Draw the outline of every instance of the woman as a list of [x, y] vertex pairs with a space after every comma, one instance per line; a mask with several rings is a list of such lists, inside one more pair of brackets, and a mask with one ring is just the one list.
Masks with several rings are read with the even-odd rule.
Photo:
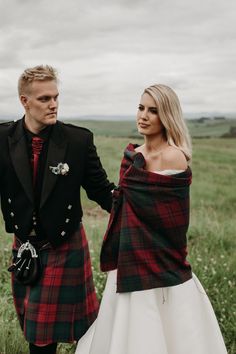
[[129, 144], [125, 151], [121, 165], [119, 186], [114, 192], [114, 203], [101, 253], [101, 269], [109, 272], [98, 318], [78, 344], [76, 354], [225, 354], [226, 350], [218, 324], [209, 300], [199, 281], [191, 271], [191, 267], [187, 260], [186, 234], [189, 222], [189, 188], [192, 176], [189, 164], [191, 160], [191, 145], [187, 129], [183, 119], [180, 104], [178, 98], [172, 89], [164, 85], [155, 85], [146, 89], [142, 95], [137, 114], [137, 125], [139, 133], [144, 136], [144, 144], [140, 146]]

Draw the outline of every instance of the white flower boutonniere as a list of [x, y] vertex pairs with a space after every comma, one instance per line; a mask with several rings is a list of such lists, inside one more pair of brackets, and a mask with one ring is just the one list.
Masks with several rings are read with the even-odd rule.
[[67, 175], [69, 171], [69, 165], [66, 163], [59, 162], [57, 166], [49, 166], [49, 168], [52, 172], [53, 173], [57, 175]]

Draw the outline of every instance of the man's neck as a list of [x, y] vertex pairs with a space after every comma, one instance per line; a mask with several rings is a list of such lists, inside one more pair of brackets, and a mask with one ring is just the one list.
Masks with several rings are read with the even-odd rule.
[[41, 133], [40, 132], [46, 128], [48, 126], [41, 124], [36, 124], [30, 120], [27, 116], [28, 115], [25, 115], [24, 120], [24, 124], [26, 129], [30, 131], [32, 133], [37, 135]]

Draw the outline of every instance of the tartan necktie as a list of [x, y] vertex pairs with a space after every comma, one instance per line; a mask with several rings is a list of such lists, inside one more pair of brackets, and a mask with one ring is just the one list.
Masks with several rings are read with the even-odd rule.
[[35, 136], [33, 137], [32, 138], [32, 159], [33, 177], [33, 186], [35, 187], [36, 180], [38, 171], [38, 167], [39, 157], [42, 150], [43, 144], [43, 139], [39, 137]]

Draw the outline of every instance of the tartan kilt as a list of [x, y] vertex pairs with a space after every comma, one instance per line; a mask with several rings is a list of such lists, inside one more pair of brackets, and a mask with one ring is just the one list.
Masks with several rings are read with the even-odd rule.
[[[80, 339], [97, 317], [98, 307], [98, 303], [93, 282], [91, 264], [87, 240], [82, 223], [79, 228], [65, 243], [53, 250], [49, 243], [47, 247], [40, 251], [43, 268], [43, 273], [39, 281], [33, 286], [25, 286], [16, 281], [12, 274], [12, 287], [14, 302], [19, 321], [25, 337], [28, 342], [33, 343], [37, 345], [48, 344], [55, 342], [64, 342], [71, 343]], [[13, 255], [20, 246], [19, 240], [15, 239], [13, 246]]]

